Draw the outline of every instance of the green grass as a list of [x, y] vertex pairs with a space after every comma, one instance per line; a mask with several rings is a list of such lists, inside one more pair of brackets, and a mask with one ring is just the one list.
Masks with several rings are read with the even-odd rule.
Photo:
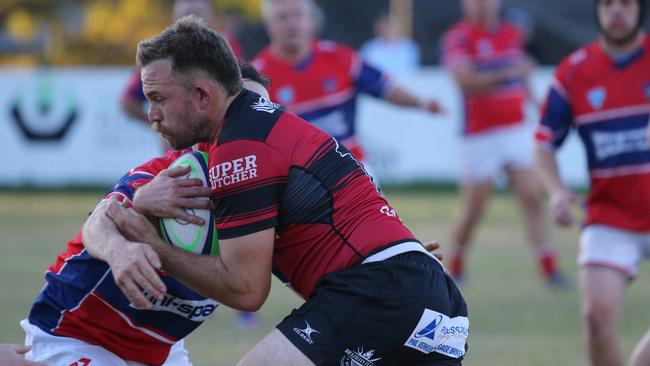
[[[469, 306], [471, 323], [470, 350], [464, 364], [469, 366], [488, 365], [586, 365], [579, 313], [579, 299], [576, 291], [549, 291], [539, 280], [531, 252], [526, 243], [519, 211], [509, 195], [498, 194], [494, 199], [476, 236], [475, 245], [470, 255], [467, 283], [462, 289]], [[44, 270], [77, 232], [101, 193], [100, 192], [0, 192], [0, 285], [4, 315], [0, 319], [0, 342], [19, 342], [24, 338], [17, 322], [25, 317], [34, 298], [43, 284]], [[293, 308], [301, 303], [297, 296], [275, 282], [271, 296], [261, 311], [262, 327], [253, 331], [238, 331], [234, 326], [234, 311], [223, 308], [187, 339], [187, 344], [195, 365], [232, 365]], [[452, 219], [459, 205], [453, 192], [418, 191], [414, 192], [400, 190], [388, 192], [389, 200], [399, 212], [404, 222], [423, 240], [435, 238], [446, 244]], [[624, 349], [628, 355], [637, 341], [650, 325], [649, 297], [650, 266], [645, 262], [638, 280], [627, 292], [621, 327]], [[552, 230], [561, 254], [562, 265], [575, 283], [575, 262], [578, 228], [567, 230]]]

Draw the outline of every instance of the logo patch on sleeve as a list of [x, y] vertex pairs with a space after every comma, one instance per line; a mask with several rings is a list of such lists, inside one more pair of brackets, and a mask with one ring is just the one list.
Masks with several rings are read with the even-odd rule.
[[426, 354], [433, 352], [439, 353], [454, 358], [459, 358], [464, 356], [466, 342], [469, 335], [469, 321], [467, 317], [458, 317], [450, 318], [445, 315], [429, 309], [425, 309], [417, 325], [404, 345], [415, 349]]

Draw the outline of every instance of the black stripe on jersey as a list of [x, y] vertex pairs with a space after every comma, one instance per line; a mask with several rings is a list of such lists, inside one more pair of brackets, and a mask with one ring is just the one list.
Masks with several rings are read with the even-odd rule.
[[332, 226], [332, 230], [343, 240], [347, 247], [348, 246], [355, 254], [355, 255], [361, 258], [363, 258], [363, 256], [347, 239], [341, 232], [339, 232], [335, 226]]
[[218, 143], [221, 144], [237, 140], [246, 140], [265, 141], [277, 121], [285, 111], [279, 106], [269, 102], [257, 94], [244, 89], [231, 103], [226, 114], [226, 122], [219, 136]]
[[225, 239], [229, 239], [239, 237], [275, 227], [277, 223], [277, 217], [276, 217], [260, 221], [245, 225], [234, 227], [233, 228], [219, 229], [218, 234], [220, 240]]
[[230, 195], [235, 194], [261, 186], [277, 183], [286, 183], [288, 177], [280, 176], [277, 176], [255, 181], [252, 183], [248, 183], [239, 187], [220, 191], [220, 192], [212, 196], [214, 200], [215, 199], [221, 199], [222, 197], [226, 197]]
[[328, 149], [326, 148], [335, 148], [336, 142], [331, 139], [327, 139], [323, 144], [319, 146], [304, 165], [306, 166], [310, 166], [313, 162], [315, 160], [319, 158], [324, 154], [322, 153]]
[[217, 218], [215, 220], [216, 223], [219, 224], [235, 221], [245, 220], [245, 219], [264, 216], [270, 213], [278, 212], [278, 205], [274, 205], [269, 207], [259, 210], [247, 213], [225, 217]]
[[340, 181], [345, 177], [356, 170], [365, 174], [361, 165], [344, 146], [340, 145], [332, 138], [334, 142], [324, 154], [306, 168], [313, 173], [316, 178], [323, 183], [328, 190], [333, 191]]
[[328, 224], [332, 225], [333, 202], [333, 198], [331, 193], [313, 173], [297, 166], [294, 166], [289, 169], [288, 181], [280, 209], [280, 232], [283, 232], [286, 227], [291, 224], [311, 224], [315, 223]]
[[263, 210], [269, 207], [278, 205], [281, 199], [286, 186], [284, 182], [279, 182], [246, 190], [241, 192], [223, 197], [219, 199], [212, 199], [215, 206], [215, 214], [218, 219], [223, 219], [227, 220], [231, 217]]
[[359, 177], [365, 176], [366, 178], [371, 180], [371, 179], [364, 171], [360, 169], [359, 171], [356, 171], [346, 177], [342, 180], [333, 188], [333, 192], [336, 192], [348, 185], [351, 181]]

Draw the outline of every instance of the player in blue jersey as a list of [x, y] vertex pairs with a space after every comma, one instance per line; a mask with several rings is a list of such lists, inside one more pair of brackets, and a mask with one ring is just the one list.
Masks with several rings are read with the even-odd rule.
[[[187, 288], [172, 276], [163, 275], [144, 288], [155, 303], [151, 308], [142, 309], [128, 300], [121, 291], [120, 286], [133, 284], [122, 281], [124, 266], [113, 264], [124, 260], [128, 263], [143, 253], [154, 267], [160, 267], [155, 254], [141, 247], [133, 246], [116, 251], [107, 263], [93, 258], [85, 245], [84, 237], [80, 232], [75, 239], [70, 241], [66, 250], [48, 270], [46, 274], [47, 283], [33, 305], [28, 318], [21, 323], [27, 337], [27, 344], [34, 348], [26, 357], [31, 360], [42, 361], [52, 365], [131, 365], [135, 362], [151, 365], [177, 366], [190, 365], [189, 357], [184, 348], [182, 339], [216, 311], [220, 304]], [[115, 197], [126, 205], [131, 205], [136, 190], [168, 167], [184, 151], [170, 151], [165, 157], [156, 159], [125, 174], [98, 207], [102, 206], [108, 198]], [[211, 189], [196, 186], [201, 181], [178, 179], [172, 189], [173, 194], [185, 196], [179, 199], [184, 207], [207, 208], [205, 200], [190, 200], [197, 195], [208, 195]], [[245, 87], [266, 95], [264, 81], [251, 66], [245, 66], [241, 69]], [[164, 174], [170, 178], [186, 175], [187, 169], [182, 167], [168, 170]], [[188, 221], [195, 222], [196, 217], [181, 216]], [[180, 209], [172, 212], [177, 215], [185, 215], [184, 211]], [[164, 197], [159, 197], [159, 203], [164, 201]]]

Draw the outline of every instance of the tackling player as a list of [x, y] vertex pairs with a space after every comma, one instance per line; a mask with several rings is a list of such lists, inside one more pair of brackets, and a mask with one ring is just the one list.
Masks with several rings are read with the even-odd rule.
[[[98, 258], [119, 247], [142, 246], [155, 250], [165, 269], [199, 292], [232, 307], [245, 310], [257, 310], [268, 297], [272, 267], [284, 275], [307, 302], [289, 315], [240, 362], [244, 365], [372, 364], [380, 360], [382, 365], [459, 365], [465, 353], [469, 327], [465, 302], [451, 279], [445, 275], [442, 265], [419, 244], [378, 191], [354, 156], [329, 135], [256, 94], [243, 90], [236, 62], [224, 39], [194, 18], [183, 18], [159, 35], [138, 45], [138, 63], [142, 67], [144, 91], [151, 103], [148, 116], [175, 148], [184, 148], [205, 140], [198, 148], [209, 153], [212, 195], [220, 241], [220, 256], [200, 256], [165, 244], [147, 218], [112, 201], [107, 206], [99, 207], [90, 218], [85, 231], [87, 243]], [[125, 273], [133, 285], [120, 287], [135, 305], [153, 306], [137, 287], [147, 288], [156, 275], [147, 259], [123, 264], [129, 268]], [[157, 176], [146, 187], [159, 183]]]
[[441, 108], [435, 100], [418, 98], [403, 88], [394, 84], [384, 73], [364, 62], [354, 50], [334, 42], [315, 39], [318, 23], [315, 15], [316, 7], [312, 0], [262, 0], [262, 14], [271, 41], [270, 46], [261, 52], [252, 63], [263, 75], [273, 80], [269, 91], [272, 100], [284, 106], [290, 111], [298, 115], [336, 138], [358, 159], [363, 162], [366, 158], [357, 136], [356, 123], [356, 98], [362, 93], [383, 99], [395, 105], [418, 108], [433, 113], [441, 113]]
[[480, 221], [491, 192], [494, 179], [502, 172], [507, 173], [508, 180], [522, 209], [529, 239], [534, 248], [541, 274], [550, 286], [565, 286], [565, 279], [558, 271], [556, 263], [556, 252], [549, 239], [539, 189], [533, 169], [532, 142], [532, 133], [525, 124], [524, 105], [528, 96], [526, 79], [533, 65], [525, 53], [523, 38], [517, 27], [499, 19], [500, 0], [462, 0], [461, 4], [466, 18], [447, 31], [442, 40], [442, 63], [449, 70], [463, 93], [465, 122], [461, 147], [461, 191], [462, 209], [452, 231], [452, 240], [455, 245], [450, 261], [450, 273], [456, 279], [463, 278], [466, 253], [475, 229]]
[[[80, 232], [75, 239], [69, 242], [66, 252], [59, 255], [55, 264], [49, 267], [46, 276], [47, 283], [36, 300], [27, 319], [20, 323], [27, 334], [26, 343], [34, 348], [26, 358], [54, 365], [129, 365], [133, 362], [151, 365], [182, 366], [191, 364], [182, 339], [216, 311], [219, 304], [187, 288], [172, 276], [163, 274], [142, 287], [154, 305], [147, 310], [139, 309], [130, 303], [118, 286], [133, 286], [124, 282], [124, 263], [136, 260], [144, 260], [156, 270], [161, 267], [157, 255], [146, 246], [130, 246], [108, 254], [102, 261], [92, 258], [85, 244], [84, 235]], [[187, 167], [164, 170], [179, 156], [191, 150], [170, 152], [162, 158], [153, 159], [144, 165], [129, 171], [104, 198], [98, 207], [106, 203], [109, 198], [114, 197], [129, 206], [135, 201], [134, 192], [165, 170], [159, 178], [181, 176], [188, 173]], [[174, 179], [170, 189], [179, 201], [173, 202], [189, 208], [204, 209], [212, 207], [208, 202], [192, 197], [210, 195], [211, 189], [202, 187], [200, 179]], [[243, 65], [241, 71], [245, 87], [266, 96], [265, 81], [250, 65]], [[194, 217], [179, 209], [171, 213], [187, 221], [199, 224]], [[163, 202], [163, 195], [158, 195], [159, 202]]]
[[[588, 352], [593, 365], [622, 366], [624, 361], [618, 329], [622, 300], [627, 284], [636, 276], [640, 262], [650, 256], [650, 152], [645, 134], [650, 114], [650, 39], [641, 27], [645, 12], [645, 0], [595, 0], [598, 24], [600, 31], [598, 40], [574, 52], [559, 65], [549, 92], [536, 138], [538, 145], [536, 152], [537, 165], [549, 194], [553, 215], [558, 224], [566, 227], [574, 222], [570, 207], [578, 201], [575, 196], [563, 183], [558, 172], [555, 152], [562, 144], [571, 129], [576, 129], [585, 147], [591, 184], [587, 202], [587, 214], [581, 236], [578, 263], [580, 267], [579, 282]], [[650, 364], [650, 332], [638, 344], [630, 364], [637, 366]]]

